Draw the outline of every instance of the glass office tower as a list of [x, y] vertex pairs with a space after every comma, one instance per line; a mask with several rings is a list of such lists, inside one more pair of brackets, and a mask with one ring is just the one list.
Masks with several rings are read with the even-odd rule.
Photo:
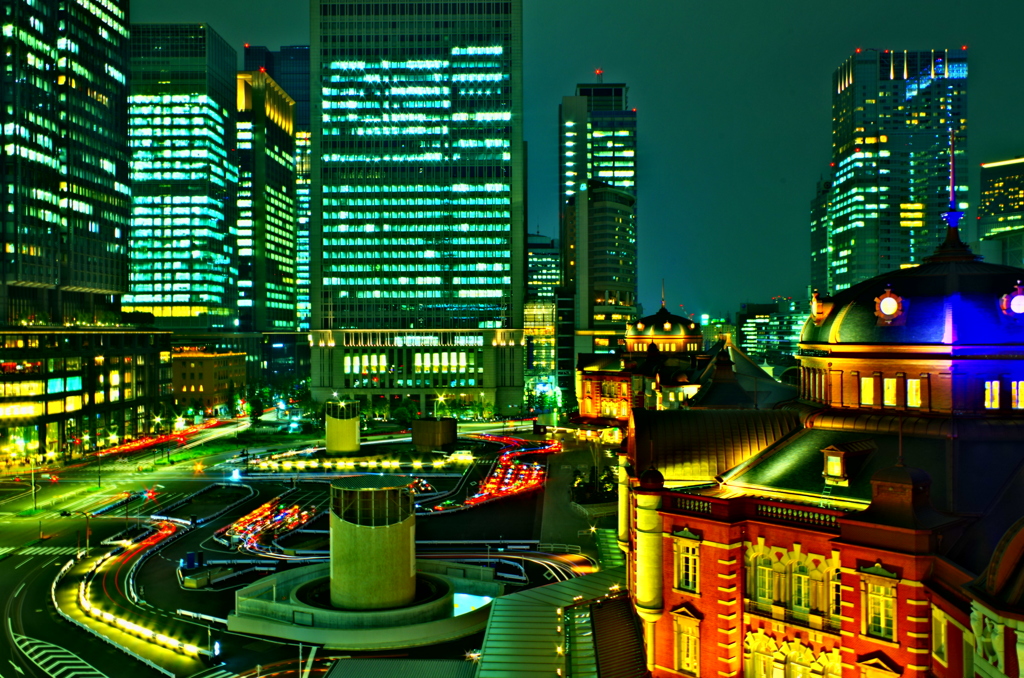
[[312, 0], [313, 205], [312, 250], [312, 293], [314, 318], [313, 393], [326, 398], [339, 390], [354, 397], [402, 397], [445, 398], [445, 389], [457, 390], [503, 414], [519, 409], [522, 399], [522, 320], [525, 283], [523, 201], [521, 0], [437, 3], [374, 0], [358, 3]]
[[3, 152], [0, 157], [4, 188], [0, 195], [3, 252], [0, 258], [0, 323], [15, 325], [112, 325], [120, 323], [119, 298], [128, 288], [129, 165], [126, 116], [128, 56], [127, 0], [111, 0], [98, 6], [42, 0], [34, 2], [2, 0], [3, 43], [6, 56], [0, 76], [0, 129]]
[[244, 54], [245, 71], [257, 71], [262, 69], [274, 79], [295, 102], [295, 148], [297, 216], [297, 251], [296, 258], [297, 294], [297, 330], [309, 330], [311, 314], [310, 291], [310, 241], [309, 237], [311, 168], [310, 97], [310, 49], [308, 45], [286, 46], [275, 52], [265, 47], [246, 44]]
[[557, 240], [538, 234], [527, 234], [527, 297], [524, 316], [525, 346], [525, 374], [527, 397], [535, 412], [560, 405], [560, 397], [556, 388], [555, 373], [555, 344], [556, 292], [561, 283], [561, 262], [560, 247]]
[[951, 134], [955, 137], [958, 208], [967, 209], [967, 53], [963, 50], [900, 51], [859, 49], [836, 70], [832, 78], [833, 106], [832, 182], [827, 201], [827, 285], [823, 292], [832, 293], [884, 272], [917, 265], [942, 242], [947, 228], [940, 215], [949, 209], [949, 159]]
[[4, 469], [19, 473], [44, 463], [51, 466], [152, 433], [169, 411], [169, 335], [130, 327], [120, 313], [120, 296], [128, 291], [128, 238], [130, 219], [130, 175], [127, 114], [129, 57], [128, 0], [105, 0], [101, 3], [48, 0], [0, 0], [4, 65], [0, 72], [0, 171], [4, 177], [0, 198], [0, 321], [0, 448]]
[[596, 72], [600, 82], [577, 84], [574, 96], [564, 96], [559, 107], [559, 147], [558, 151], [559, 231], [562, 250], [562, 287], [558, 290], [557, 375], [565, 402], [572, 408], [577, 356], [582, 353], [613, 352], [624, 338], [626, 326], [637, 314], [637, 242], [636, 237], [637, 157], [637, 110], [628, 107], [628, 87], [623, 83], [601, 83], [602, 71]]
[[978, 228], [981, 239], [981, 253], [987, 261], [1020, 267], [1024, 266], [1024, 157], [983, 163], [981, 167], [981, 193], [978, 208]]
[[237, 165], [236, 149], [236, 52], [206, 24], [132, 24], [130, 123], [132, 159], [131, 293], [124, 298], [124, 310], [153, 313], [159, 326], [174, 329], [237, 329], [238, 256], [236, 222]]
[[265, 71], [252, 71], [237, 74], [238, 96], [237, 143], [239, 166], [238, 211], [238, 250], [240, 264], [238, 310], [241, 330], [262, 332], [294, 330], [296, 323], [296, 229], [294, 115], [294, 101]]

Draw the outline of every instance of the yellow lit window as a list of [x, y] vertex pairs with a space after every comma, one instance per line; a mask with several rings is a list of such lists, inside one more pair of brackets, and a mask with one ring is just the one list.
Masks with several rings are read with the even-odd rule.
[[826, 475], [834, 477], [842, 477], [843, 471], [841, 457], [837, 455], [826, 455]]
[[700, 649], [699, 628], [696, 624], [680, 623], [677, 626], [677, 649], [676, 666], [677, 670], [685, 675], [692, 676], [700, 676], [699, 661]]
[[907, 387], [907, 407], [912, 407], [917, 408], [921, 407], [921, 379], [907, 379], [906, 385]]
[[860, 381], [861, 390], [860, 399], [860, 404], [865, 405], [874, 405], [874, 377], [862, 377]]
[[883, 381], [883, 405], [888, 406], [896, 406], [896, 378], [885, 378]]
[[1024, 409], [1024, 381], [1012, 381], [1011, 385], [1012, 409]]
[[985, 409], [999, 409], [999, 380], [991, 380], [985, 382], [984, 405]]

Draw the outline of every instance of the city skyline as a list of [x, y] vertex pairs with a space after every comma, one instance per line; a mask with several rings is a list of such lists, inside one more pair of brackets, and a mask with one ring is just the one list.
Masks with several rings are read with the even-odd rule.
[[[1024, 9], [980, 2], [965, 12], [952, 2], [865, 3], [855, 18], [839, 21], [839, 3], [804, 3], [769, 8], [750, 2], [738, 6], [667, 6], [623, 16], [610, 2], [589, 3], [585, 14], [576, 3], [546, 7], [530, 0], [524, 6], [525, 138], [529, 145], [529, 231], [556, 236], [555, 151], [552, 143], [558, 122], [552, 108], [576, 83], [591, 80], [596, 67], [605, 70], [605, 81], [630, 83], [630, 99], [646, 132], [640, 142], [644, 180], [639, 218], [640, 298], [646, 312], [658, 308], [663, 277], [669, 306], [713, 315], [736, 311], [739, 303], [765, 301], [777, 294], [805, 298], [809, 277], [809, 206], [818, 178], [827, 174], [830, 148], [831, 108], [830, 75], [857, 48], [927, 49], [968, 45], [972, 68], [968, 235], [973, 231], [979, 164], [1024, 153], [1024, 132], [1012, 117], [1024, 96], [1001, 86], [1012, 77], [1015, 18], [1024, 18]], [[132, 1], [133, 21], [208, 20], [240, 52], [244, 42], [275, 47], [308, 42], [308, 9], [269, 2], [247, 3], [243, 13], [235, 2], [209, 3], [188, 0], [161, 8], [149, 0]], [[722, 280], [714, 275], [729, 257], [737, 274]], [[681, 251], [689, 253], [686, 276], [673, 277]], [[765, 252], [770, 252], [779, 266], [765, 267]], [[739, 181], [746, 183], [741, 200], [733, 194]], [[625, 39], [630, 34], [643, 35], [642, 41]]]

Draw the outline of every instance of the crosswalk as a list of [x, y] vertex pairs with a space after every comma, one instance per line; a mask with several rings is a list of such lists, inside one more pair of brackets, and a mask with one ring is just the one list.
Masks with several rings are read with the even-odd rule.
[[47, 675], [53, 678], [108, 678], [104, 674], [78, 656], [65, 649], [49, 643], [18, 634], [13, 634], [15, 642], [19, 650], [23, 653]]
[[189, 678], [236, 678], [237, 674], [223, 669], [219, 667], [213, 667], [206, 672], [202, 672], [198, 674], [195, 674]]
[[19, 547], [0, 547], [0, 556], [14, 551], [18, 551], [17, 555], [33, 556], [36, 555], [70, 555], [74, 554], [79, 550], [77, 547], [69, 546], [58, 547], [54, 546], [49, 547], [45, 546], [35, 546], [22, 549]]

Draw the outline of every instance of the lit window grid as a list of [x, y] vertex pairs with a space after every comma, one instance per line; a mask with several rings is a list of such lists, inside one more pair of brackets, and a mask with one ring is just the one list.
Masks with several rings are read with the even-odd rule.
[[[338, 278], [330, 275], [329, 259], [365, 259], [366, 250], [346, 255], [341, 242], [355, 237], [343, 235], [332, 243], [327, 233], [367, 232], [384, 233], [416, 230], [432, 248], [402, 248], [403, 237], [376, 236], [368, 252], [376, 258], [438, 258], [438, 263], [426, 266], [441, 275], [391, 278], [348, 276], [346, 284], [368, 284], [378, 289], [354, 292], [357, 298], [494, 299], [503, 307], [511, 293], [510, 276], [459, 276], [460, 260], [506, 262], [511, 254], [510, 209], [456, 209], [460, 207], [510, 206], [509, 184], [440, 186], [442, 195], [424, 195], [426, 186], [413, 184], [350, 186], [347, 195], [331, 198], [328, 175], [341, 176], [347, 173], [344, 165], [359, 167], [352, 174], [360, 173], [359, 163], [371, 162], [397, 168], [406, 162], [493, 166], [500, 177], [502, 167], [510, 165], [510, 105], [498, 84], [507, 79], [500, 61], [461, 60], [455, 55], [435, 71], [392, 62], [386, 70], [381, 64], [332, 64], [332, 79], [338, 88], [324, 92], [323, 109], [358, 110], [365, 101], [351, 98], [353, 91], [380, 96], [380, 90], [368, 85], [379, 84], [380, 75], [369, 71], [385, 71], [391, 83], [428, 81], [436, 84], [385, 87], [387, 112], [348, 113], [325, 131], [323, 150], [324, 194], [324, 286], [329, 289]], [[422, 151], [404, 154], [331, 153], [345, 148], [344, 143], [331, 144], [332, 137], [400, 137], [406, 146]], [[455, 241], [472, 239], [471, 234], [458, 239], [445, 236], [497, 230], [506, 233], [496, 249], [479, 250], [461, 246]], [[472, 115], [451, 108], [464, 95], [492, 97], [493, 111], [481, 111], [477, 101]], [[374, 206], [375, 210], [330, 210], [334, 207]], [[386, 288], [412, 284], [428, 289], [410, 290]], [[482, 309], [484, 315], [494, 318], [494, 304]], [[394, 222], [367, 225], [369, 219]], [[341, 290], [338, 296], [344, 299], [348, 290]], [[497, 83], [492, 87], [473, 84]], [[467, 70], [445, 75], [459, 68]]]
[[[184, 317], [205, 313], [215, 316], [229, 316], [238, 274], [235, 244], [225, 225], [228, 219], [222, 198], [238, 180], [238, 167], [228, 161], [223, 112], [206, 94], [176, 95], [137, 95], [130, 97], [130, 138], [133, 151], [132, 178], [136, 188], [132, 201], [131, 261], [131, 293], [123, 297], [125, 310], [149, 311], [160, 317]], [[149, 196], [147, 184], [162, 194]], [[167, 182], [172, 182], [170, 195], [164, 194]], [[209, 195], [211, 186], [222, 194]]]

